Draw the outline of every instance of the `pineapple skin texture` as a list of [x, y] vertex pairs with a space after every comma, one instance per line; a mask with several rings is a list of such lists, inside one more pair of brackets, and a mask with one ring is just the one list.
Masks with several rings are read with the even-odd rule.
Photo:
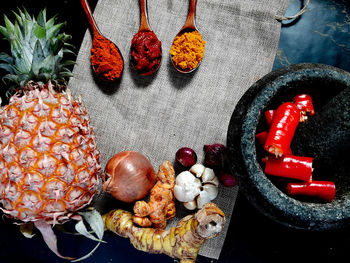
[[33, 90], [27, 90], [23, 96], [15, 95], [11, 98], [9, 104], [0, 109], [0, 196], [1, 210], [8, 216], [24, 222], [43, 220], [51, 224], [62, 223], [68, 220], [78, 210], [89, 204], [99, 188], [101, 171], [100, 160], [100, 154], [96, 147], [96, 139], [94, 131], [90, 123], [90, 117], [80, 100], [74, 100], [68, 89], [64, 92], [55, 92], [51, 83], [43, 84], [34, 84]]

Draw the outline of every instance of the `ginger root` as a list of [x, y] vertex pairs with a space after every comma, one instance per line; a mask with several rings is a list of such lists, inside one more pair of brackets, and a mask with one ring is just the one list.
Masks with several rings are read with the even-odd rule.
[[134, 225], [132, 219], [132, 213], [119, 209], [111, 211], [103, 216], [106, 228], [111, 231], [123, 237], [128, 238], [136, 249], [151, 253], [163, 253], [171, 257], [180, 259], [180, 263], [191, 263], [195, 262], [199, 251], [204, 242], [208, 239], [217, 236], [222, 230], [225, 223], [225, 214], [213, 203], [208, 203], [194, 215], [187, 216], [180, 220], [176, 226], [166, 230], [151, 228], [141, 228]]
[[167, 220], [175, 216], [175, 201], [173, 191], [175, 183], [175, 172], [172, 166], [169, 161], [164, 161], [160, 166], [158, 173], [156, 177], [156, 182], [155, 186], [151, 189], [150, 198], [148, 203], [144, 201], [137, 201], [134, 206], [134, 211], [133, 222], [139, 226], [148, 227], [152, 226], [156, 228], [165, 229]]

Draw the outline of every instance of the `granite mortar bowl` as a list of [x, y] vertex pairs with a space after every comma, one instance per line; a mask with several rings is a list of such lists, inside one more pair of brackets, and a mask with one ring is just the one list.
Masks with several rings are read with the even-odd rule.
[[[240, 190], [253, 205], [265, 215], [282, 224], [293, 228], [316, 231], [340, 229], [349, 225], [350, 221], [350, 165], [349, 159], [340, 164], [347, 166], [332, 172], [332, 165], [340, 165], [336, 163], [332, 164], [330, 169], [318, 169], [314, 165], [317, 179], [333, 181], [337, 188], [336, 196], [330, 204], [314, 199], [288, 197], [284, 188], [279, 185], [278, 178], [265, 175], [263, 171], [264, 164], [260, 161], [266, 154], [262, 148], [255, 140], [255, 134], [268, 129], [263, 113], [267, 110], [275, 109], [284, 102], [291, 101], [296, 94], [306, 93], [312, 95], [314, 107], [316, 112], [329, 103], [335, 97], [345, 90], [350, 90], [350, 73], [331, 66], [319, 64], [296, 64], [271, 72], [251, 86], [236, 106], [230, 121], [227, 137], [230, 167], [238, 182]], [[307, 145], [308, 141], [304, 139], [291, 144], [293, 155], [308, 156], [299, 151], [296, 155], [294, 150], [299, 148], [297, 143]], [[345, 107], [349, 107], [350, 97], [344, 98]], [[298, 134], [299, 125], [294, 136], [299, 136]], [[350, 124], [346, 123], [348, 131], [350, 128]]]

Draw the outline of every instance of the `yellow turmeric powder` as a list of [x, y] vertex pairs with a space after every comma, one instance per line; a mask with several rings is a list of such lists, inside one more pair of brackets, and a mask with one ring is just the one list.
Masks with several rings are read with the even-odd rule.
[[191, 70], [195, 68], [203, 58], [204, 52], [205, 40], [204, 42], [201, 35], [197, 30], [192, 32], [187, 32], [178, 36], [176, 36], [170, 50], [170, 53], [172, 57], [173, 62], [183, 70]]

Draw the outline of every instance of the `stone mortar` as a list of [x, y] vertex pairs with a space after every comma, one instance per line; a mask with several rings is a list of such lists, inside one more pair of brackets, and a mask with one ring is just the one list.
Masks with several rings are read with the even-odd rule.
[[337, 229], [347, 226], [350, 222], [350, 192], [344, 191], [337, 195], [331, 203], [323, 203], [306, 200], [298, 200], [288, 196], [283, 189], [279, 188], [277, 184], [264, 174], [260, 160], [265, 152], [256, 145], [255, 138], [256, 133], [268, 129], [264, 121], [263, 114], [266, 110], [275, 109], [284, 102], [291, 101], [294, 96], [301, 93], [309, 93], [312, 97], [316, 111], [328, 103], [338, 94], [350, 86], [350, 73], [330, 66], [319, 64], [296, 64], [271, 72], [250, 87], [236, 106], [230, 121], [227, 137], [227, 144], [229, 152], [229, 160], [231, 169], [238, 181], [240, 190], [253, 205], [265, 215], [282, 224], [294, 228], [317, 231]]

